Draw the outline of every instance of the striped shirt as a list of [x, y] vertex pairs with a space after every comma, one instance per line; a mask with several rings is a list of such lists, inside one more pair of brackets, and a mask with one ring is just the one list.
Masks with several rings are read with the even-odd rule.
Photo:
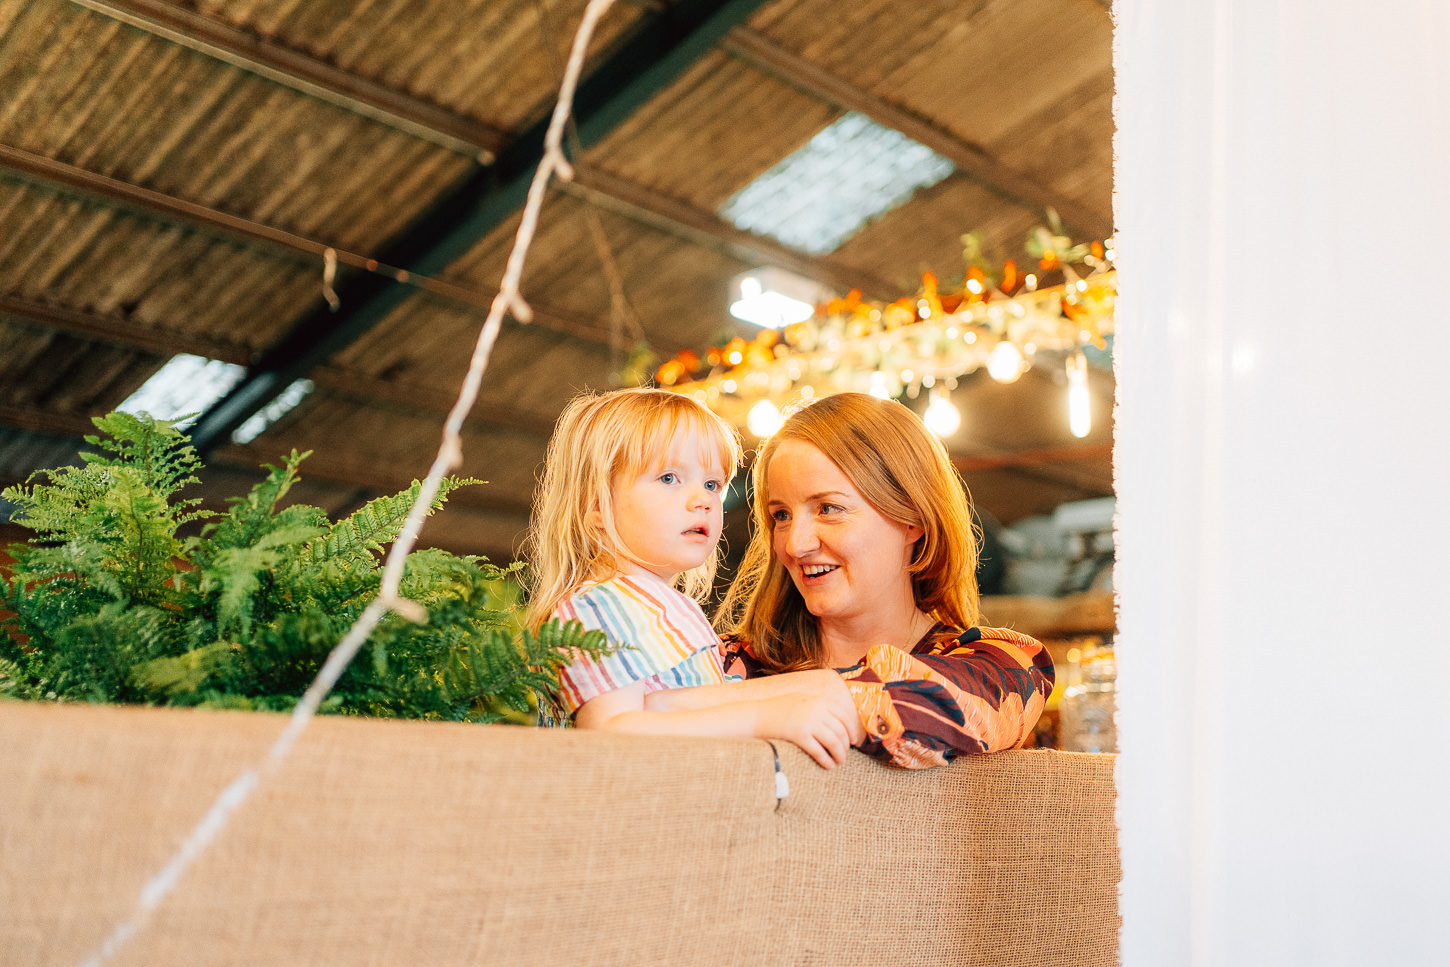
[[617, 574], [613, 578], [581, 588], [558, 606], [553, 615], [561, 621], [578, 620], [586, 629], [602, 631], [608, 643], [619, 647], [613, 653], [596, 659], [581, 655], [559, 674], [559, 697], [570, 720], [579, 707], [596, 696], [643, 681], [646, 693], [666, 689], [737, 681], [739, 676], [726, 676], [722, 669], [718, 637], [698, 604], [653, 574]]

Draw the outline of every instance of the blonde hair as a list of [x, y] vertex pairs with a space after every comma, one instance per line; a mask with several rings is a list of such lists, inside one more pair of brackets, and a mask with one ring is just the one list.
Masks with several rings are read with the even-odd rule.
[[922, 528], [909, 565], [915, 602], [924, 613], [949, 625], [966, 629], [979, 621], [979, 598], [976, 577], [979, 541], [966, 488], [942, 445], [904, 405], [857, 392], [826, 396], [795, 411], [761, 449], [753, 467], [754, 500], [751, 539], [738, 572], [716, 617], [746, 639], [767, 668], [777, 671], [822, 667], [823, 657], [817, 622], [774, 552], [768, 471], [771, 460], [780, 444], [791, 439], [812, 444], [833, 462], [873, 508], [898, 525]]
[[[655, 389], [625, 389], [601, 394], [584, 394], [571, 401], [559, 418], [547, 448], [543, 471], [536, 493], [525, 553], [532, 566], [532, 592], [525, 622], [532, 629], [551, 616], [561, 602], [586, 582], [607, 579], [633, 559], [616, 529], [611, 486], [618, 477], [635, 477], [662, 460], [673, 437], [684, 429], [699, 432], [710, 444], [728, 483], [742, 460], [738, 433], [721, 418], [689, 397]], [[700, 601], [711, 589], [719, 555], [717, 550], [702, 566], [683, 573], [677, 583], [685, 593]]]

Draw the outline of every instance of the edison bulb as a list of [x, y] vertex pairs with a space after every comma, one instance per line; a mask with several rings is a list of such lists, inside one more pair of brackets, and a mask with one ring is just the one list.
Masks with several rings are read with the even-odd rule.
[[769, 400], [759, 400], [749, 411], [747, 415], [747, 427], [753, 435], [762, 440], [769, 437], [779, 430], [783, 423], [783, 418], [778, 408]]
[[1079, 351], [1066, 359], [1066, 371], [1068, 390], [1069, 428], [1073, 436], [1080, 439], [1086, 437], [1091, 429], [1091, 401], [1088, 382], [1087, 363], [1083, 353]]
[[948, 438], [959, 429], [962, 415], [946, 393], [939, 390], [934, 390], [922, 418], [927, 429], [939, 438]]
[[1002, 339], [990, 352], [987, 359], [988, 374], [995, 380], [1002, 383], [1012, 383], [1021, 376], [1023, 369], [1023, 356], [1019, 349], [1008, 340]]

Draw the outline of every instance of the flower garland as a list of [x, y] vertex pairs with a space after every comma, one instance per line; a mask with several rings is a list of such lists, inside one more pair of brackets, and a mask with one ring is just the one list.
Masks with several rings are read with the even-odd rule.
[[961, 285], [944, 292], [933, 272], [924, 273], [919, 292], [887, 304], [865, 301], [858, 290], [820, 304], [811, 318], [778, 330], [764, 329], [753, 339], [737, 337], [699, 353], [687, 349], [659, 366], [654, 377], [660, 387], [691, 396], [758, 436], [767, 436], [782, 403], [848, 390], [865, 391], [886, 399], [939, 386], [938, 393], [955, 387], [956, 379], [983, 366], [1000, 382], [1016, 380], [1041, 353], [1067, 353], [1070, 367], [1087, 344], [1102, 350], [1111, 331], [1116, 289], [1111, 242], [1072, 243], [1049, 212], [1050, 227], [1038, 227], [1029, 234], [1025, 247], [1037, 269], [1026, 274], [1011, 260], [993, 274], [982, 257], [977, 233], [962, 236], [966, 269]]

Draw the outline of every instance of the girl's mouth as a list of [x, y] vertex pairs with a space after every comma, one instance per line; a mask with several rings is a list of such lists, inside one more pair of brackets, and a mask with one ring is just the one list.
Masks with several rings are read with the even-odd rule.
[[801, 570], [802, 575], [806, 578], [817, 577], [831, 572], [838, 569], [839, 565], [821, 564], [814, 564], [810, 565], [802, 565]]

